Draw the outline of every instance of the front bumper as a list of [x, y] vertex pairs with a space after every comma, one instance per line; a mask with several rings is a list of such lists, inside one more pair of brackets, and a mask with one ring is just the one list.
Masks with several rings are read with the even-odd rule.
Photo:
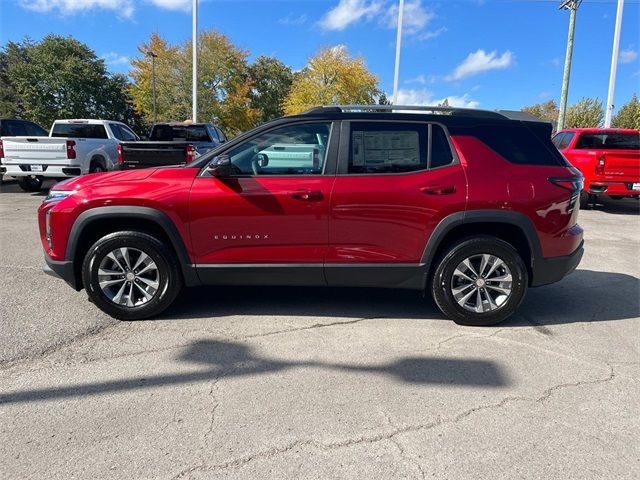
[[565, 256], [543, 258], [539, 258], [535, 260], [533, 265], [531, 286], [533, 287], [545, 285], [557, 282], [574, 271], [581, 261], [584, 251], [584, 242], [583, 240], [573, 253]]
[[14, 177], [18, 177], [35, 176], [49, 178], [71, 178], [82, 174], [82, 168], [78, 165], [42, 165], [42, 171], [31, 171], [31, 164], [3, 164], [4, 175]]
[[74, 266], [72, 261], [56, 261], [51, 259], [45, 255], [45, 263], [43, 267], [43, 272], [56, 278], [64, 279], [63, 280], [78, 292], [82, 289], [82, 285], [78, 282]]

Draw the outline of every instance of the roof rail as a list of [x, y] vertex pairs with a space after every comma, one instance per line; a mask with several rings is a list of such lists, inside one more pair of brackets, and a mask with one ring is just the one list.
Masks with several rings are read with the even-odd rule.
[[429, 106], [391, 105], [333, 105], [331, 106], [320, 106], [312, 108], [302, 113], [303, 115], [317, 113], [340, 112], [392, 112], [396, 111], [401, 112], [429, 112], [439, 114], [447, 114], [471, 117], [490, 118], [504, 119], [509, 117], [501, 112], [457, 107]]

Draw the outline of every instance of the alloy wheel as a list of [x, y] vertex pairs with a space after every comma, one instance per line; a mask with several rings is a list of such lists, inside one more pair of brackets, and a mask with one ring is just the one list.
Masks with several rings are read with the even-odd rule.
[[505, 262], [497, 256], [489, 254], [477, 254], [468, 257], [458, 264], [452, 276], [451, 283], [451, 290], [455, 300], [461, 307], [468, 311], [480, 314], [497, 310], [505, 304], [511, 295], [513, 281], [511, 271]]
[[101, 261], [98, 271], [98, 282], [101, 290], [110, 301], [118, 305], [128, 307], [137, 307], [145, 304], [154, 298], [158, 291], [160, 283], [160, 275], [157, 265], [149, 255], [139, 249], [127, 247], [121, 247], [110, 252]]

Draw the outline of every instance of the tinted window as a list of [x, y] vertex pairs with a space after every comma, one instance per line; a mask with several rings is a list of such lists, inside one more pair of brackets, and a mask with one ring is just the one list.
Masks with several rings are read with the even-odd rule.
[[330, 132], [331, 123], [311, 123], [283, 127], [259, 135], [240, 145], [228, 153], [232, 163], [237, 169], [238, 174], [251, 175], [296, 175], [321, 174], [325, 163]]
[[157, 141], [181, 141], [204, 142], [209, 142], [211, 141], [205, 125], [164, 125], [155, 125], [152, 130], [150, 140]]
[[537, 132], [524, 126], [497, 125], [493, 126], [484, 125], [473, 128], [473, 135], [509, 162], [516, 164], [537, 165], [564, 165], [565, 163], [561, 155], [551, 142], [548, 135], [544, 141], [542, 137], [543, 132]]
[[423, 124], [399, 123], [355, 122], [351, 124], [348, 173], [401, 173], [427, 169], [427, 126]]
[[431, 151], [430, 168], [435, 168], [444, 166], [453, 163], [454, 159], [446, 134], [440, 125], [432, 125], [431, 134], [432, 134], [431, 141]]
[[636, 150], [640, 149], [640, 135], [635, 133], [591, 134], [582, 133], [576, 144], [576, 149], [605, 149], [609, 150], [624, 149]]
[[48, 133], [38, 125], [31, 122], [25, 122], [25, 126], [27, 134], [27, 135], [32, 136], [48, 136]]
[[112, 133], [116, 139], [120, 140], [124, 140], [124, 137], [120, 129], [119, 125], [111, 123], [109, 125], [112, 132]]
[[65, 123], [56, 123], [53, 127], [52, 137], [60, 137], [89, 138], [104, 139], [108, 138], [104, 126], [99, 124], [87, 124]]
[[131, 130], [127, 127], [123, 125], [119, 125], [121, 134], [122, 134], [124, 140], [127, 141], [137, 141], [138, 139], [137, 135]]
[[215, 127], [216, 130], [221, 141], [223, 142], [227, 141], [227, 137], [224, 134], [219, 128]]
[[558, 148], [562, 150], [568, 147], [575, 135], [575, 133], [573, 132], [565, 132], [563, 136], [559, 143]]
[[560, 144], [566, 135], [566, 133], [561, 133], [563, 132], [556, 134], [552, 139], [552, 143], [558, 148], [560, 148]]
[[218, 134], [215, 128], [213, 127], [209, 127], [209, 131], [211, 138], [215, 141], [219, 142], [220, 140], [218, 136]]
[[8, 131], [7, 136], [27, 136], [27, 131], [24, 122], [13, 120], [8, 120], [3, 122]]

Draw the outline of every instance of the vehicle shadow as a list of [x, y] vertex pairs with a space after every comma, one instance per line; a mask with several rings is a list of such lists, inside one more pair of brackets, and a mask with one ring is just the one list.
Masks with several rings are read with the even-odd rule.
[[[185, 290], [174, 306], [154, 321], [169, 321], [210, 317], [267, 315], [271, 316], [361, 318], [444, 319], [430, 297], [424, 299], [419, 292], [398, 290], [352, 288], [236, 287], [200, 287]], [[523, 303], [516, 314], [500, 326], [520, 326], [524, 323], [533, 323], [545, 325], [630, 319], [640, 317], [640, 279], [626, 274], [583, 270], [577, 270], [559, 283], [547, 286], [529, 289]]]
[[[79, 384], [73, 386], [23, 390], [9, 393], [0, 393], [0, 404], [20, 403], [97, 395], [211, 381], [215, 379], [258, 375], [300, 368], [312, 368], [336, 372], [387, 376], [411, 384], [429, 384], [486, 388], [501, 388], [509, 385], [508, 377], [498, 363], [484, 359], [467, 359], [439, 357], [405, 357], [393, 362], [378, 364], [356, 364], [310, 360], [292, 361], [269, 358], [255, 353], [251, 347], [244, 343], [205, 340], [193, 342], [177, 360], [188, 365], [188, 372], [151, 376], [140, 376], [119, 380]], [[194, 371], [193, 364], [207, 368]]]
[[629, 198], [625, 198], [617, 200], [606, 197], [599, 197], [596, 203], [592, 204], [587, 207], [581, 207], [581, 210], [590, 211], [588, 210], [600, 211], [612, 214], [631, 215], [640, 215], [640, 200]]

